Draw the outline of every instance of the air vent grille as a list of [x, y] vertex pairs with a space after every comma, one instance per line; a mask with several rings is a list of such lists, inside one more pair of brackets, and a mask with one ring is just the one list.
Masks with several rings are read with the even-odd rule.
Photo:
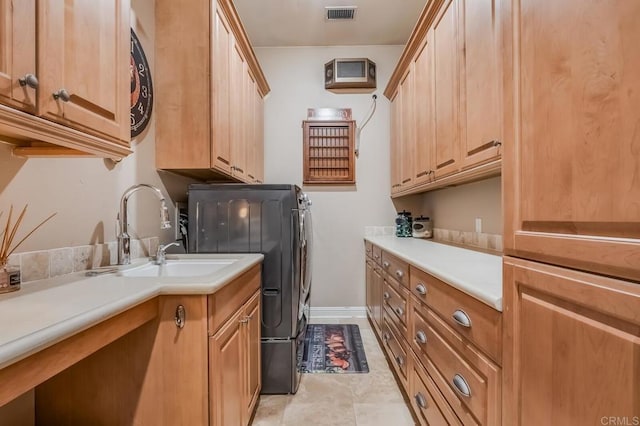
[[326, 20], [352, 20], [355, 18], [355, 14], [357, 7], [355, 6], [349, 6], [345, 7], [325, 7], [326, 13]]

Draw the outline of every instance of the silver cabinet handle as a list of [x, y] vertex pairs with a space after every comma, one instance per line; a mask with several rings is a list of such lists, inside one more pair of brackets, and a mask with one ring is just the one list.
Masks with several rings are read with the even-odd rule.
[[396, 363], [401, 367], [403, 366], [404, 362], [404, 360], [402, 356], [399, 355], [395, 357]]
[[36, 76], [32, 74], [28, 73], [23, 77], [18, 79], [19, 84], [23, 87], [27, 86], [33, 89], [37, 89], [39, 85], [39, 82]]
[[379, 255], [375, 254], [374, 253], [374, 258], [377, 259], [381, 258], [380, 257]]
[[389, 262], [385, 261], [383, 262], [383, 266], [385, 269], [389, 268], [390, 264]]
[[384, 292], [383, 294], [383, 298], [386, 300], [390, 299], [390, 294], [388, 292]]
[[419, 407], [423, 408], [421, 409], [426, 409], [428, 405], [426, 399], [422, 393], [418, 392], [418, 393], [414, 395], [415, 400]]
[[249, 322], [250, 318], [251, 317], [246, 316], [245, 317], [239, 320], [240, 325], [241, 324], [245, 324]]
[[492, 144], [492, 146], [497, 147], [502, 145], [502, 142], [498, 140], [493, 140], [488, 143]]
[[62, 88], [55, 92], [53, 94], [53, 98], [56, 100], [60, 100], [64, 102], [69, 102], [70, 100], [70, 94], [68, 93], [66, 89]]
[[175, 318], [174, 316], [176, 326], [180, 329], [184, 328], [186, 320], [186, 310], [183, 305], [177, 305], [175, 313]]
[[402, 308], [398, 307], [394, 309], [394, 310], [398, 316], [403, 316], [404, 312]]
[[471, 391], [469, 386], [467, 382], [461, 374], [455, 374], [452, 380], [452, 383], [456, 392], [463, 396], [468, 398], [471, 397]]
[[366, 253], [370, 253], [371, 251], [371, 249], [366, 249]]
[[466, 328], [471, 328], [471, 325], [472, 326], [470, 317], [462, 310], [456, 310], [452, 315], [453, 320], [458, 324]]
[[384, 333], [383, 334], [383, 339], [386, 343], [388, 341], [390, 337], [388, 333], [386, 332]]
[[422, 331], [418, 331], [416, 334], [415, 339], [416, 337], [416, 342], [422, 344], [426, 344], [427, 342], [427, 338], [426, 334]]
[[404, 274], [401, 270], [397, 270], [395, 273], [397, 277], [401, 279], [404, 275]]
[[419, 283], [415, 288], [417, 292], [421, 295], [426, 295], [427, 291], [425, 284]]

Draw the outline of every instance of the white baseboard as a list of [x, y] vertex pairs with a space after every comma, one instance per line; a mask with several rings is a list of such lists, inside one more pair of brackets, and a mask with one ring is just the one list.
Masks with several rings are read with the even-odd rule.
[[362, 306], [352, 306], [348, 307], [310, 307], [310, 319], [321, 318], [366, 318], [366, 307]]

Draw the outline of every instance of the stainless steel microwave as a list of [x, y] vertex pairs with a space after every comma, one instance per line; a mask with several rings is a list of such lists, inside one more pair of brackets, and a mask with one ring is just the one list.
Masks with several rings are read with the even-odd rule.
[[372, 61], [366, 58], [337, 58], [325, 64], [325, 89], [350, 88], [376, 88], [376, 64]]

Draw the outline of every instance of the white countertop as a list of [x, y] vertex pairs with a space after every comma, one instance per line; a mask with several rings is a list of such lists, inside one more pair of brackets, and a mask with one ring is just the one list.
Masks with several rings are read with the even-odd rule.
[[[159, 295], [176, 294], [212, 294], [264, 259], [262, 254], [190, 254], [186, 255], [167, 255], [167, 260], [184, 258], [233, 259], [237, 261], [211, 274], [188, 278], [124, 277], [117, 274], [107, 274], [88, 278], [83, 271], [50, 279], [23, 284], [21, 289], [12, 293], [0, 294], [0, 368], [3, 368], [118, 314]], [[131, 267], [138, 266], [143, 262], [137, 261]]]
[[502, 311], [502, 257], [421, 239], [411, 238], [400, 238], [393, 236], [364, 236], [366, 240], [411, 264], [492, 307], [498, 311]]

